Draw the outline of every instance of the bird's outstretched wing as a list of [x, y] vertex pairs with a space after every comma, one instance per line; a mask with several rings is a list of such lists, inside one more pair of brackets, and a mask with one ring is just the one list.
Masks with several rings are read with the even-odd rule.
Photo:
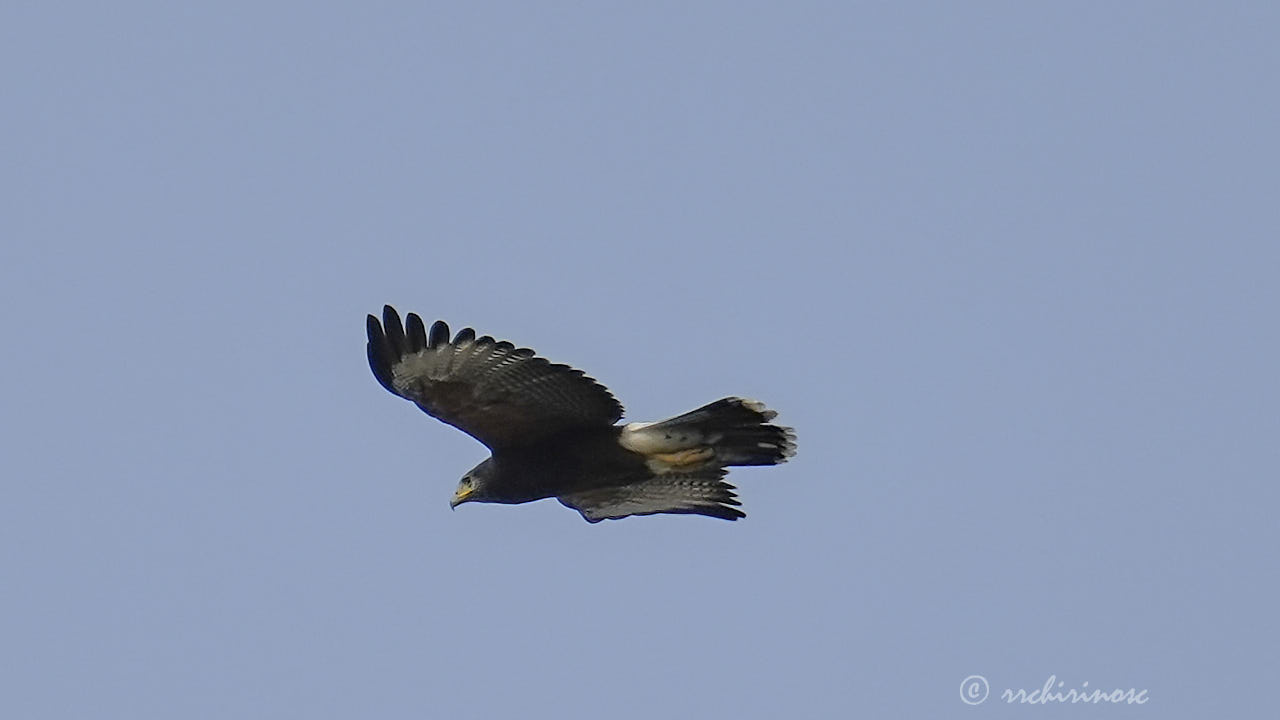
[[420, 317], [410, 312], [404, 325], [394, 308], [385, 306], [381, 323], [374, 315], [367, 316], [368, 356], [373, 374], [386, 389], [417, 404], [423, 411], [473, 436], [493, 450], [506, 447], [525, 446], [570, 428], [608, 426], [622, 418], [622, 407], [605, 387], [568, 365], [550, 363], [527, 349], [487, 336], [477, 338], [472, 328], [463, 329], [450, 341], [448, 325], [437, 320], [428, 331]]
[[730, 520], [736, 520], [746, 515], [735, 506], [739, 505], [733, 486], [723, 481], [726, 472], [723, 467], [690, 474], [665, 474], [626, 485], [591, 489], [558, 496], [559, 501], [566, 506], [579, 511], [586, 520], [593, 523], [606, 519], [618, 519], [633, 515], [647, 515], [661, 513], [698, 514]]

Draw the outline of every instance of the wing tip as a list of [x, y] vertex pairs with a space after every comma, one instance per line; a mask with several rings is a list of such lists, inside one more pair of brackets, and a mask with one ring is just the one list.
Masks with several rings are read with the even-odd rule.
[[420, 316], [415, 313], [409, 312], [406, 318], [406, 337], [408, 344], [408, 351], [414, 353], [419, 352], [427, 347], [427, 337], [424, 323]]
[[367, 318], [366, 326], [368, 338], [367, 349], [368, 361], [372, 372], [379, 383], [390, 392], [395, 393], [392, 381], [393, 377], [392, 366], [394, 362], [393, 353], [382, 326], [377, 317], [371, 314]]
[[435, 349], [449, 342], [450, 329], [446, 322], [442, 320], [436, 320], [432, 325], [430, 329], [428, 341], [428, 348]]

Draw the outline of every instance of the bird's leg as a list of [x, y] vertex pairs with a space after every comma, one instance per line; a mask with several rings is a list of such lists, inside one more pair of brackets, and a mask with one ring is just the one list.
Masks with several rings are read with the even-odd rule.
[[650, 460], [654, 460], [673, 469], [699, 465], [714, 458], [715, 452], [711, 446], [701, 446], [669, 453], [656, 453], [650, 456]]

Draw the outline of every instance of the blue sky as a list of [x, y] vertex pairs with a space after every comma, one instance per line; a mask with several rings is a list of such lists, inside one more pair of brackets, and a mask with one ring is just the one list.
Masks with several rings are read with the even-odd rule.
[[[0, 313], [6, 332], [0, 532], [0, 715], [10, 718], [549, 717], [1242, 717], [1275, 711], [1268, 693], [1280, 668], [1276, 614], [1280, 263], [1277, 7], [1269, 3], [370, 3], [8, 3], [0, 11], [3, 165], [0, 175]], [[379, 388], [364, 361], [364, 316], [386, 303], [523, 344], [601, 379], [639, 421], [662, 418], [729, 394], [761, 398], [798, 430], [799, 455], [781, 468], [735, 470], [747, 520], [653, 517], [589, 525], [559, 504], [447, 507], [455, 482], [486, 450]], [[1147, 689], [1144, 707], [1009, 707], [999, 691], [1038, 688], [1052, 675], [1069, 686]], [[993, 696], [976, 709], [960, 701], [962, 679], [985, 676]]]

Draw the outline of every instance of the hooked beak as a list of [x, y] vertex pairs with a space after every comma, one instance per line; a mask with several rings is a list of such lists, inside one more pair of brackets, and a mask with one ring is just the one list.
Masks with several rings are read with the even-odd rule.
[[467, 488], [469, 489], [459, 489], [454, 495], [450, 502], [451, 509], [456, 509], [457, 506], [468, 501], [469, 497], [473, 494], [474, 490]]

